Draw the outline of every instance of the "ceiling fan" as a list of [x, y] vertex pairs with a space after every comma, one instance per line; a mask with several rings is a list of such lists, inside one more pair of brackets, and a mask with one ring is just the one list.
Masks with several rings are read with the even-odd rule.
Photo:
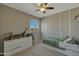
[[53, 10], [55, 8], [53, 7], [48, 7], [48, 3], [41, 3], [37, 4], [39, 8], [35, 11], [42, 11], [45, 15], [46, 11], [47, 10]]

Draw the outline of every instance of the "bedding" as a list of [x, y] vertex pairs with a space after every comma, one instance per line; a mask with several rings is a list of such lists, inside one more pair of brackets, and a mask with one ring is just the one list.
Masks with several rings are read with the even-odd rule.
[[66, 39], [64, 37], [60, 38], [58, 38], [54, 37], [54, 38], [43, 39], [43, 43], [48, 44], [48, 45], [58, 47], [59, 46], [59, 42], [64, 41]]

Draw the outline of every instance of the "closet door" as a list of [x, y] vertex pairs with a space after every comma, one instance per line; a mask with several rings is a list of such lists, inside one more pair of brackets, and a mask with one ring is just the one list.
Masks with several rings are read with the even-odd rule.
[[43, 36], [45, 37], [43, 38], [48, 38], [59, 37], [60, 35], [60, 31], [59, 18], [59, 14], [54, 14], [56, 15], [49, 16], [43, 19], [42, 22], [42, 26], [41, 27]]
[[61, 36], [64, 37], [69, 36], [69, 12], [67, 11], [60, 13], [61, 19]]
[[79, 6], [78, 8], [72, 9], [70, 13], [71, 17], [71, 35], [78, 39], [79, 39], [79, 18], [78, 16], [75, 20], [75, 15], [76, 17], [79, 13]]

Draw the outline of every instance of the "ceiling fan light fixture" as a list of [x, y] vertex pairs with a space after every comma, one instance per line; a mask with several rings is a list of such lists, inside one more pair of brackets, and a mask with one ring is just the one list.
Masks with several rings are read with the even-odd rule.
[[40, 11], [45, 11], [45, 8], [40, 8]]
[[46, 11], [47, 10], [53, 10], [54, 8], [55, 7], [50, 7], [49, 8], [48, 3], [42, 3], [38, 4], [38, 6], [39, 8], [35, 11], [40, 11], [44, 13], [45, 15]]

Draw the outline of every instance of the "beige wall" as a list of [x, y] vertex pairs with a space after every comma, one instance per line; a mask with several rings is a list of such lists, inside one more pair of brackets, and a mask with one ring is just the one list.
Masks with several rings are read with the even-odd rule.
[[0, 4], [0, 34], [11, 32], [13, 32], [15, 34], [16, 33], [20, 33], [24, 31], [27, 26], [28, 28], [28, 23], [29, 19], [33, 19], [31, 18], [36, 19], [38, 20], [39, 19], [35, 17], [27, 14], [14, 9], [4, 6]]
[[73, 19], [76, 14], [79, 14], [79, 8], [76, 8], [69, 10], [55, 14], [47, 17], [43, 18], [41, 23], [42, 25], [41, 24], [42, 32], [43, 37], [62, 37], [71, 36], [75, 36], [79, 37], [79, 23], [75, 23], [75, 21]]

